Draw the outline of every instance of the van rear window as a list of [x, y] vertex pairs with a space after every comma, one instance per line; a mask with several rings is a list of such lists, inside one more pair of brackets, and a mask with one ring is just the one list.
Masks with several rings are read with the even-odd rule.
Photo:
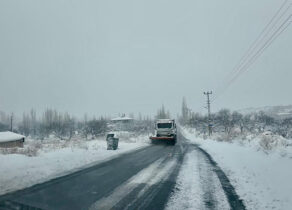
[[157, 128], [172, 128], [172, 123], [158, 123], [157, 126]]

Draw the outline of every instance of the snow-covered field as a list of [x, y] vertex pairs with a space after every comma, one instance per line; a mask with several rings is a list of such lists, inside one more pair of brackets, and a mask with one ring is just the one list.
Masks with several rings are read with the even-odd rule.
[[12, 149], [0, 149], [0, 195], [16, 190], [21, 189], [70, 173], [113, 158], [124, 153], [132, 151], [149, 145], [148, 135], [132, 136], [124, 134], [120, 134], [119, 148], [115, 151], [106, 149], [106, 143], [105, 138], [92, 140], [73, 140], [69, 141], [53, 140], [52, 139], [42, 141], [30, 140], [26, 140], [24, 148]]
[[[291, 181], [292, 173], [292, 147], [288, 140], [278, 139], [271, 137], [264, 136], [260, 138], [242, 140], [236, 140], [229, 142], [218, 141], [207, 139], [203, 139], [197, 136], [193, 129], [182, 128], [184, 135], [193, 143], [198, 144], [209, 153], [218, 164], [225, 172], [228, 177], [235, 188], [239, 196], [243, 199], [247, 209], [251, 209], [255, 210], [262, 209], [273, 209], [286, 210], [291, 209], [292, 203], [292, 195], [291, 197], [292, 187]], [[262, 144], [266, 144], [262, 142], [268, 142], [271, 147], [266, 148]]]

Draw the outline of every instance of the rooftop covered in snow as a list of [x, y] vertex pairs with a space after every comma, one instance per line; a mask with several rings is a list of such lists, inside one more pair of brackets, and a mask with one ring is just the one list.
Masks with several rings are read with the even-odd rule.
[[111, 121], [117, 122], [118, 121], [133, 121], [134, 119], [129, 117], [123, 116], [124, 117], [119, 117], [111, 119]]
[[16, 141], [21, 140], [25, 138], [25, 136], [12, 132], [8, 131], [4, 132], [0, 132], [0, 142], [5, 142]]

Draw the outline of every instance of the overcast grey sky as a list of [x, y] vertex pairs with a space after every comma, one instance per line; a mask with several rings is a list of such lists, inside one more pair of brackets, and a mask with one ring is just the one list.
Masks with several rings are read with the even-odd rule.
[[[153, 115], [162, 103], [174, 114], [180, 111], [182, 96], [186, 97], [189, 106], [195, 111], [206, 111], [202, 109], [205, 100], [203, 90], [214, 90], [221, 85], [225, 78], [271, 18], [284, 0], [207, 0], [77, 0], [50, 0], [46, 1], [32, 0], [0, 0], [0, 110], [21, 114], [33, 107], [40, 111], [48, 107], [54, 108], [81, 116], [85, 113], [98, 115], [102, 114], [113, 115], [120, 113], [140, 112]], [[290, 26], [264, 53], [250, 69], [247, 73], [243, 74], [213, 105], [213, 111], [225, 107], [236, 109], [269, 105], [292, 104], [291, 60], [292, 48], [292, 30]]]

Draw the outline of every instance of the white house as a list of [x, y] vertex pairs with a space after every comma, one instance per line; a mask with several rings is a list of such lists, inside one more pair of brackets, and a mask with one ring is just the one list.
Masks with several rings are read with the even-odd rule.
[[129, 130], [133, 125], [134, 119], [129, 117], [123, 116], [121, 117], [119, 117], [111, 119], [111, 124], [115, 131], [116, 130]]
[[121, 122], [124, 123], [129, 123], [133, 122], [134, 119], [129, 117], [123, 116], [124, 117], [119, 117], [111, 119], [112, 122], [117, 123]]

